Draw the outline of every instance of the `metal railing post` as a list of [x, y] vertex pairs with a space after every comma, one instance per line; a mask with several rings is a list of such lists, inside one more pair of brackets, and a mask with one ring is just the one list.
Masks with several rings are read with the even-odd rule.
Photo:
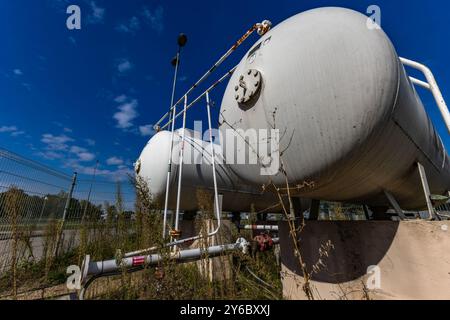
[[93, 187], [96, 177], [96, 173], [99, 165], [99, 161], [97, 159], [95, 169], [94, 167], [93, 177], [91, 181], [89, 190], [85, 206], [82, 217], [82, 224], [84, 224], [86, 218], [87, 210], [87, 209], [89, 205]]
[[435, 100], [440, 112], [447, 129], [448, 133], [450, 133], [450, 112], [446, 104], [436, 80], [431, 70], [426, 66], [420, 63], [404, 58], [400, 57], [399, 59], [403, 65], [408, 66], [422, 72], [426, 79], [426, 82], [417, 79], [413, 77], [409, 77], [411, 82], [426, 89], [430, 90]]
[[216, 232], [220, 229], [221, 223], [221, 202], [219, 206], [219, 197], [218, 192], [216, 172], [215, 163], [215, 151], [212, 133], [212, 126], [210, 106], [210, 101], [209, 92], [207, 92], [206, 95], [207, 114], [208, 118], [209, 133], [209, 137], [211, 149], [211, 159], [213, 175], [214, 190], [215, 196], [215, 207], [217, 219], [217, 227], [215, 232]]
[[70, 205], [70, 204], [73, 194], [74, 189], [76, 184], [77, 176], [77, 172], [74, 172], [70, 189], [67, 198], [61, 221], [59, 226], [57, 238], [57, 242], [54, 251], [54, 257], [58, 256], [58, 252], [60, 244], [64, 229], [65, 222]]
[[186, 125], [186, 114], [187, 100], [187, 96], [185, 96], [184, 99], [184, 109], [182, 129], [181, 145], [179, 151], [179, 171], [178, 184], [177, 197], [175, 217], [175, 223], [174, 228], [175, 232], [179, 232], [179, 221], [180, 205], [181, 195], [182, 177], [183, 171], [184, 153]]
[[[171, 98], [171, 102], [169, 112], [169, 120], [173, 121], [172, 122], [171, 131], [171, 142], [169, 154], [168, 165], [168, 169], [166, 181], [165, 205], [164, 209], [163, 224], [163, 228], [162, 235], [164, 240], [166, 236], [167, 223], [168, 205], [169, 195], [170, 183], [172, 164], [173, 144], [175, 123], [176, 110], [176, 106], [173, 106], [174, 102], [177, 78], [179, 66], [181, 47], [179, 46], [177, 51], [175, 68], [173, 82]], [[170, 119], [171, 115], [173, 119]]]

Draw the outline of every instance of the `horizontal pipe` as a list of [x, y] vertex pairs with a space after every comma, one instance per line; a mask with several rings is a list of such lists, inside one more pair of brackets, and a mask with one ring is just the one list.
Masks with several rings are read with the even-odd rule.
[[265, 230], [278, 231], [278, 225], [244, 225], [240, 227], [242, 228], [240, 229], [251, 230]]
[[417, 85], [421, 87], [426, 89], [431, 90], [431, 86], [426, 82], [413, 77], [409, 77], [411, 81], [414, 85]]
[[[82, 266], [83, 273], [81, 279], [82, 287], [79, 294], [79, 299], [84, 300], [85, 293], [90, 284], [98, 278], [120, 274], [124, 267], [126, 272], [130, 273], [141, 270], [145, 266], [155, 266], [164, 258], [158, 254], [152, 254], [154, 255], [143, 256], [123, 259], [121, 267], [117, 265], [116, 260], [111, 260], [96, 262], [90, 262], [90, 255], [86, 256]], [[206, 256], [210, 258], [218, 256], [224, 253], [241, 250], [243, 253], [247, 253], [250, 245], [244, 238], [240, 238], [233, 244], [222, 245], [210, 247], [206, 249], [197, 249], [183, 250], [176, 253], [171, 253], [169, 257], [170, 260], [174, 260], [181, 263], [199, 260]], [[279, 244], [279, 238], [272, 238], [273, 244]]]
[[[90, 262], [90, 257], [87, 255], [83, 263], [83, 268], [82, 282], [91, 276], [97, 276], [103, 274], [108, 274], [116, 272], [123, 269], [127, 269], [148, 266], [156, 266], [166, 258], [160, 254], [152, 254], [150, 255], [129, 257], [122, 259], [120, 264], [118, 264], [116, 259]], [[219, 245], [206, 248], [200, 248], [184, 250], [173, 252], [168, 255], [168, 259], [182, 263], [199, 260], [204, 257], [215, 257], [224, 253], [241, 250], [245, 253], [249, 244], [245, 239], [240, 238], [233, 244]]]

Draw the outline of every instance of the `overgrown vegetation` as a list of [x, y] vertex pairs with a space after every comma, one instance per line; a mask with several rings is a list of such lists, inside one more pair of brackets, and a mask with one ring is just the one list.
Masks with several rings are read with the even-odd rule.
[[[9, 261], [10, 268], [4, 270], [0, 277], [0, 296], [4, 298], [16, 298], [19, 293], [65, 283], [67, 277], [66, 270], [69, 265], [80, 265], [86, 254], [90, 255], [92, 260], [120, 259], [124, 253], [144, 248], [158, 248], [151, 253], [159, 253], [165, 258], [157, 268], [149, 267], [135, 273], [127, 273], [125, 269], [120, 275], [97, 280], [87, 293], [87, 298], [98, 299], [281, 299], [281, 285], [278, 266], [273, 252], [258, 253], [253, 257], [239, 253], [210, 259], [206, 255], [198, 262], [178, 264], [168, 258], [172, 249], [163, 246], [169, 239], [162, 239], [162, 217], [160, 205], [157, 200], [152, 198], [146, 182], [140, 177], [133, 181], [136, 188], [136, 204], [133, 216], [124, 210], [121, 186], [117, 184], [116, 199], [114, 205], [105, 202], [102, 208], [105, 214], [103, 219], [97, 210], [87, 212], [78, 228], [65, 229], [59, 250], [59, 254], [55, 255], [61, 221], [57, 219], [48, 219], [41, 237], [33, 238], [33, 226], [29, 226], [25, 232], [20, 227], [20, 215], [18, 202], [20, 191], [9, 190], [4, 213], [13, 228]], [[195, 233], [205, 236], [190, 245], [204, 247], [214, 244], [233, 243], [240, 235], [251, 239], [251, 234], [240, 234], [234, 225], [224, 225], [214, 241], [205, 235], [215, 228], [214, 221], [213, 196], [205, 190], [198, 190], [196, 195], [200, 210], [193, 222]], [[43, 243], [39, 246], [32, 246], [36, 239]]]

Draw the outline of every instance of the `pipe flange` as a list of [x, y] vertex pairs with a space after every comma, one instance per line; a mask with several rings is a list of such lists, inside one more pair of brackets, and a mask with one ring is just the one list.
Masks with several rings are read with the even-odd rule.
[[239, 249], [241, 250], [243, 254], [247, 254], [248, 253], [249, 245], [250, 245], [248, 241], [244, 238], [243, 239], [242, 237], [237, 239], [236, 244], [237, 244]]
[[259, 92], [261, 87], [262, 81], [262, 77], [261, 72], [255, 69], [248, 69], [247, 71], [240, 75], [237, 82], [234, 87], [235, 95], [235, 99], [239, 104], [244, 104], [252, 100]]

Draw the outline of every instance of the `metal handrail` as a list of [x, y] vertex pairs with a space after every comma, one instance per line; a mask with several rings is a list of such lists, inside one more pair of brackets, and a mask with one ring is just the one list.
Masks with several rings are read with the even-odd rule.
[[165, 113], [155, 125], [154, 127], [157, 131], [159, 129], [160, 125], [170, 114], [175, 107], [182, 102], [185, 96], [189, 96], [192, 91], [196, 88], [214, 72], [237, 48], [255, 31], [261, 36], [270, 30], [271, 26], [271, 22], [267, 20], [262, 21], [264, 22], [254, 24], [239, 40], [235, 42], [227, 52], [206, 72], [196, 83], [192, 85], [186, 93]]
[[[188, 110], [194, 105], [198, 103], [206, 94], [210, 92], [222, 82], [233, 74], [237, 67], [238, 66], [236, 66], [231, 69], [212, 85], [196, 98], [190, 103], [187, 105], [186, 110]], [[155, 128], [156, 130], [160, 131], [165, 129], [179, 117], [182, 115], [183, 111], [181, 111], [173, 117], [173, 119], [168, 121], [167, 123], [160, 127], [159, 126]]]
[[181, 146], [179, 149], [179, 160], [178, 181], [177, 198], [176, 202], [175, 223], [175, 230], [179, 230], [179, 215], [180, 209], [181, 191], [182, 175], [183, 171], [184, 155], [184, 149], [186, 133], [186, 119], [187, 95], [185, 95], [184, 98], [184, 103], [183, 118], [182, 127]]
[[[191, 86], [187, 92], [174, 104], [172, 99], [172, 105], [169, 109], [154, 126], [155, 130], [160, 131], [171, 125], [171, 145], [169, 155], [165, 199], [163, 225], [163, 237], [165, 238], [166, 234], [169, 194], [171, 174], [175, 124], [176, 119], [182, 114], [183, 118], [181, 144], [179, 151], [179, 156], [180, 166], [178, 174], [178, 184], [174, 226], [173, 235], [179, 235], [179, 220], [181, 195], [182, 173], [183, 169], [186, 122], [186, 114], [189, 109], [203, 98], [206, 98], [211, 149], [212, 149], [212, 160], [215, 201], [215, 209], [218, 223], [216, 229], [208, 234], [206, 237], [214, 236], [220, 228], [221, 222], [219, 203], [219, 198], [217, 186], [217, 181], [215, 169], [215, 153], [212, 136], [212, 128], [209, 93], [219, 84], [227, 78], [236, 70], [236, 66], [229, 71], [215, 82], [206, 90], [196, 98], [188, 105], [188, 98], [192, 91], [208, 78], [231, 54], [234, 51], [256, 30], [260, 36], [264, 35], [271, 27], [270, 21], [264, 20], [263, 22], [255, 24], [237, 41], [233, 45], [195, 84]], [[172, 246], [201, 238], [203, 236], [199, 235], [197, 236], [171, 242], [165, 246]], [[182, 101], [184, 101], [184, 109], [177, 114], [176, 108]], [[161, 124], [169, 116], [169, 120], [162, 127]], [[126, 254], [134, 254], [134, 252]]]
[[413, 77], [409, 77], [412, 83], [419, 86], [431, 91], [439, 109], [449, 134], [450, 134], [450, 112], [446, 104], [436, 80], [431, 70], [426, 66], [420, 63], [404, 58], [400, 57], [400, 61], [401, 61], [403, 65], [410, 67], [422, 72], [426, 79], [426, 82], [420, 80]]

